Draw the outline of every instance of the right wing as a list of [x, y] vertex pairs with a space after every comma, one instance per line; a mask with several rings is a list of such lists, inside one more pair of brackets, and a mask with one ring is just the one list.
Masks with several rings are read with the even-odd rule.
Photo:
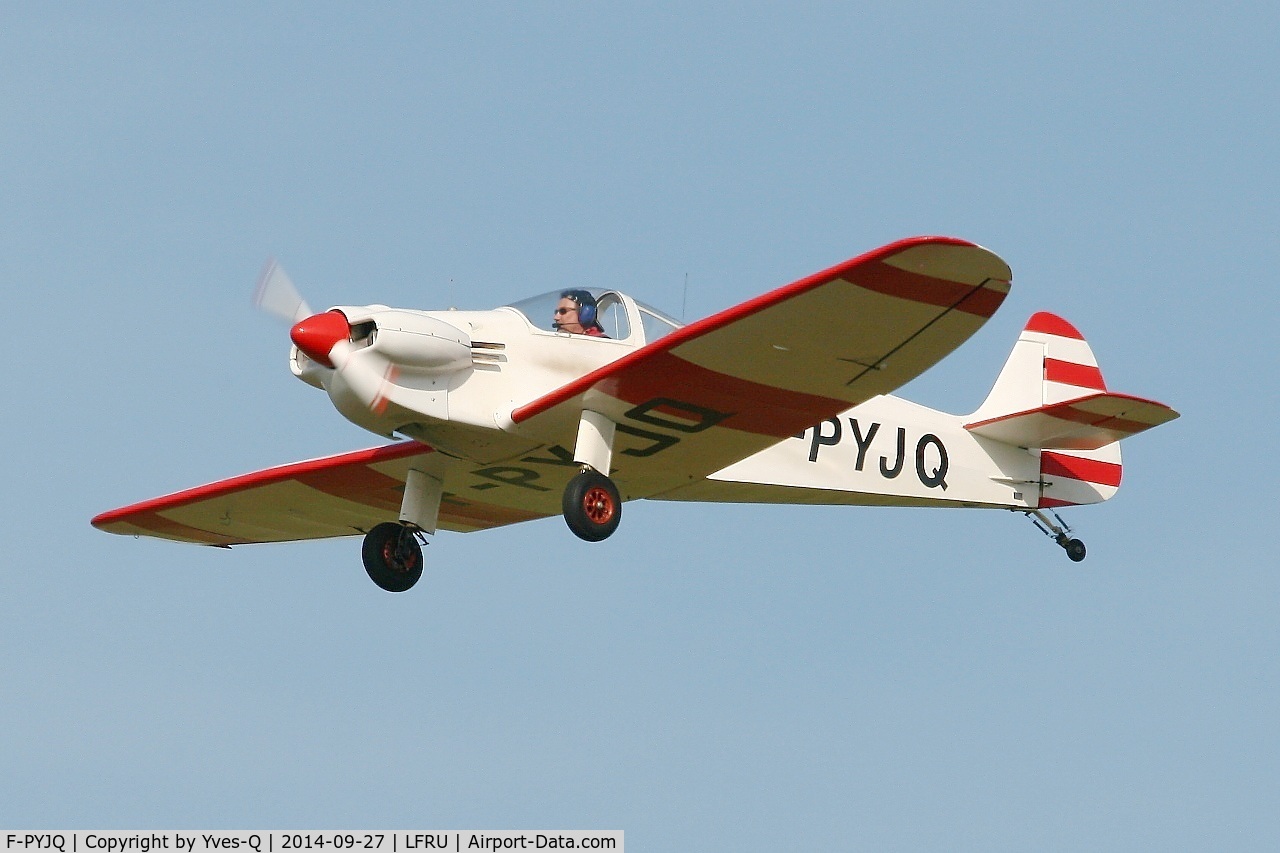
[[941, 237], [917, 237], [893, 243], [693, 323], [511, 412], [511, 418], [524, 434], [560, 448], [572, 448], [582, 411], [596, 411], [617, 425], [611, 475], [625, 498], [642, 497], [695, 481], [873, 397], [893, 391], [950, 353], [985, 323], [1009, 293], [1010, 268], [994, 253], [966, 241]]

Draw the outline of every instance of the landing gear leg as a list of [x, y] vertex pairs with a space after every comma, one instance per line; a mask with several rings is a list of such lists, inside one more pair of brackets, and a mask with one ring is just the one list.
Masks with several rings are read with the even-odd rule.
[[422, 545], [426, 544], [425, 533], [435, 533], [443, 490], [443, 479], [412, 468], [407, 474], [398, 522], [383, 522], [367, 532], [362, 548], [362, 559], [367, 573], [377, 586], [389, 592], [403, 592], [411, 588], [420, 578], [423, 570]]
[[1071, 538], [1072, 530], [1056, 513], [1052, 513], [1057, 522], [1051, 521], [1045, 514], [1038, 510], [1029, 510], [1024, 513], [1027, 517], [1032, 519], [1034, 525], [1053, 540], [1066, 551], [1068, 558], [1074, 562], [1079, 562], [1085, 559], [1086, 551], [1084, 543], [1079, 538]]

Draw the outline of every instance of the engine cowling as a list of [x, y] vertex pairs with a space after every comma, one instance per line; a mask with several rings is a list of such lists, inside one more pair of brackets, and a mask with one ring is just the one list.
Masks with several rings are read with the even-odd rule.
[[[430, 376], [443, 376], [470, 368], [472, 364], [470, 336], [455, 326], [440, 319], [415, 312], [388, 309], [370, 313], [367, 322], [372, 322], [374, 328], [369, 334], [368, 347], [402, 370]], [[353, 328], [360, 325], [353, 321]]]
[[401, 424], [423, 419], [448, 420], [448, 390], [473, 367], [470, 334], [443, 319], [421, 312], [372, 305], [366, 306], [339, 306], [295, 324], [291, 369], [300, 379], [326, 391], [337, 410], [357, 425], [386, 436]]

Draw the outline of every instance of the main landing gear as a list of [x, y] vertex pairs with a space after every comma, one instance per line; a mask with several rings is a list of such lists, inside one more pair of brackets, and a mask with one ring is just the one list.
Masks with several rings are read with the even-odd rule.
[[423, 569], [423, 557], [421, 545], [418, 540], [420, 534], [411, 526], [395, 522], [384, 522], [374, 527], [366, 534], [362, 548], [362, 559], [367, 573], [376, 585], [389, 592], [403, 592], [411, 588], [420, 579]]
[[1038, 510], [1030, 510], [1023, 513], [1033, 521], [1034, 525], [1053, 540], [1066, 551], [1068, 558], [1074, 562], [1084, 561], [1086, 554], [1086, 547], [1080, 539], [1071, 537], [1072, 532], [1070, 527], [1056, 513], [1052, 513], [1057, 522], [1056, 524]]
[[562, 501], [563, 514], [567, 524], [574, 534], [588, 542], [602, 541], [616, 530], [621, 520], [622, 502], [617, 488], [608, 477], [590, 468], [586, 468], [570, 480], [565, 490]]
[[366, 572], [377, 586], [389, 592], [404, 592], [414, 586], [421, 577], [423, 569], [422, 545], [426, 543], [425, 534], [435, 533], [443, 490], [443, 478], [424, 471], [412, 469], [407, 472], [399, 519], [378, 524], [367, 532], [362, 547], [362, 559]]
[[581, 466], [580, 472], [569, 481], [562, 498], [562, 510], [566, 523], [575, 535], [588, 542], [597, 542], [608, 538], [617, 528], [621, 520], [622, 502], [618, 489], [606, 473], [610, 470], [615, 425], [606, 415], [585, 409], [581, 416], [573, 460]]

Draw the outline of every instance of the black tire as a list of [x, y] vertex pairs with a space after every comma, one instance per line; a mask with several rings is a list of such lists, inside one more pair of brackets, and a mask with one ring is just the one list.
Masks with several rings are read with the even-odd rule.
[[617, 528], [621, 520], [622, 502], [617, 488], [608, 477], [592, 469], [578, 474], [568, 483], [563, 496], [562, 507], [565, 520], [571, 530], [580, 538], [589, 542], [601, 541], [609, 537]]
[[421, 576], [423, 568], [422, 550], [411, 530], [398, 523], [386, 522], [376, 526], [366, 534], [362, 548], [362, 559], [367, 573], [376, 585], [389, 592], [403, 592], [414, 586]]
[[1086, 555], [1086, 549], [1084, 543], [1078, 539], [1071, 539], [1065, 544], [1065, 549], [1070, 560], [1074, 562], [1080, 562], [1084, 560]]

